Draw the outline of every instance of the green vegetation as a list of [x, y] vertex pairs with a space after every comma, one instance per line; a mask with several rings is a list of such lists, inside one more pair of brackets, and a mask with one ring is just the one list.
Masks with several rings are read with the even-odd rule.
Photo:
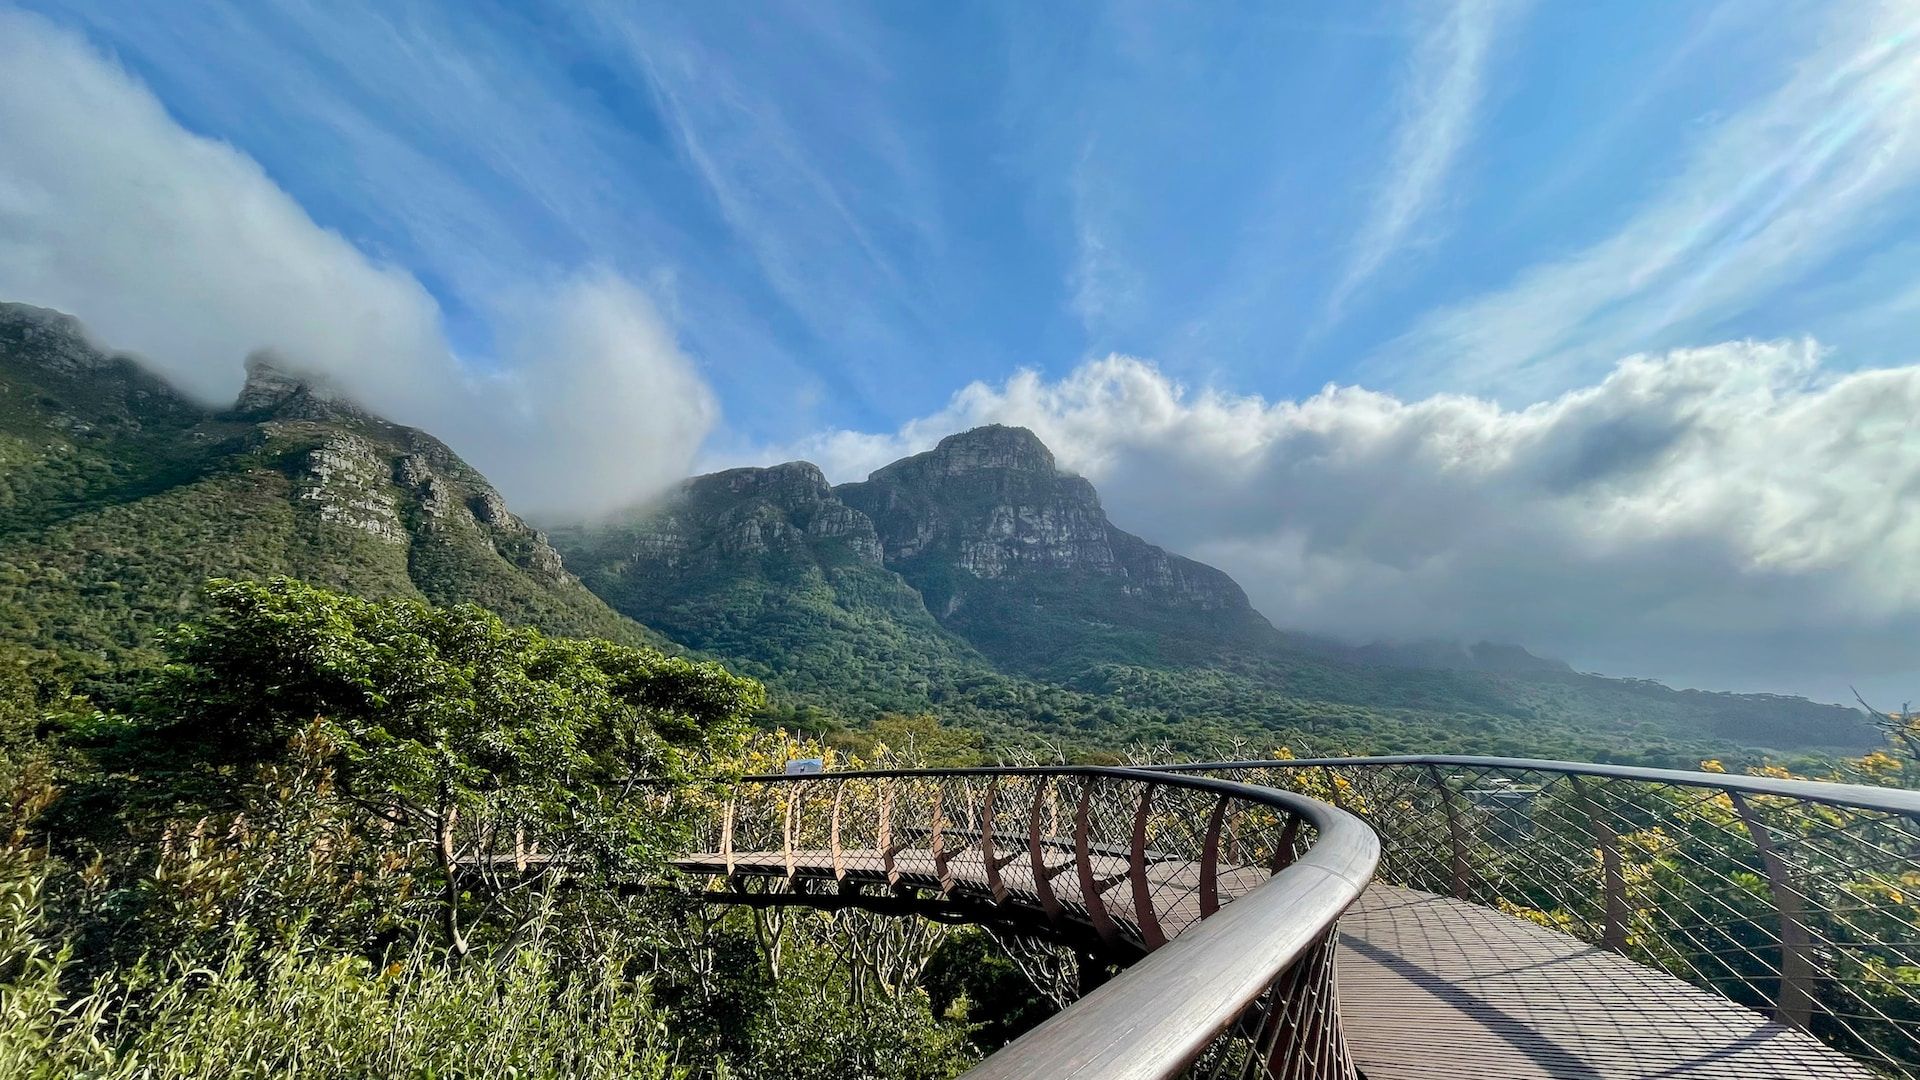
[[[133, 363], [94, 351], [70, 320], [33, 309], [0, 307], [0, 641], [22, 645], [107, 702], [123, 701], [170, 625], [204, 610], [200, 584], [211, 578], [295, 577], [364, 597], [479, 604], [513, 623], [573, 637], [688, 647], [765, 681], [773, 698], [761, 721], [850, 740], [886, 714], [927, 714], [980, 735], [998, 753], [1111, 757], [1136, 752], [1199, 754], [1287, 745], [1319, 752], [1465, 750], [1683, 765], [1707, 755], [1752, 762], [1788, 751], [1864, 749], [1873, 737], [1852, 713], [1789, 699], [1702, 694], [1557, 670], [1439, 670], [1371, 662], [1371, 655], [1273, 631], [1219, 571], [1178, 559], [1110, 526], [1086, 481], [1056, 475], [1043, 445], [1011, 428], [950, 439], [959, 465], [912, 458], [862, 484], [833, 489], [811, 465], [739, 470], [694, 480], [664, 503], [604, 524], [555, 529], [556, 549], [509, 512], [485, 479], [427, 434], [388, 424], [293, 377], [257, 367], [234, 409], [215, 412], [185, 399]], [[1009, 519], [1038, 519], [1053, 553], [1044, 564], [1009, 563], [985, 578], [967, 569]], [[1142, 593], [1130, 580], [1164, 582]]]
[[[1274, 632], [1220, 572], [1169, 555], [1111, 527], [1086, 481], [1058, 475], [1032, 435], [996, 428], [963, 470], [925, 461], [838, 493], [809, 465], [698, 477], [662, 503], [608, 523], [557, 530], [557, 549], [508, 510], [487, 481], [429, 435], [383, 422], [299, 379], [257, 366], [233, 409], [212, 410], [183, 398], [129, 360], [101, 355], [61, 316], [0, 304], [0, 1076], [222, 1076], [944, 1077], [1018, 1034], [1072, 996], [1054, 954], [1021, 955], [983, 932], [860, 915], [710, 908], [673, 889], [663, 857], [688, 848], [726, 778], [813, 754], [884, 765], [979, 764], [998, 759], [1263, 756], [1428, 750], [1691, 765], [1703, 757], [1828, 770], [1825, 751], [1867, 746], [1874, 732], [1853, 713], [1790, 699], [1683, 692], [1521, 661], [1483, 670], [1377, 663], [1377, 655]], [[1038, 530], [1007, 547], [1009, 522]], [[957, 476], [945, 495], [914, 485]]]
[[365, 596], [479, 603], [513, 620], [558, 633], [658, 645], [658, 638], [607, 608], [566, 573], [539, 535], [508, 513], [486, 481], [431, 437], [315, 396], [295, 381], [275, 386], [276, 373], [258, 368], [246, 410], [214, 411], [187, 400], [128, 360], [103, 356], [82, 340], [77, 325], [48, 312], [0, 304], [0, 641], [21, 644], [82, 678], [98, 679], [154, 660], [157, 634], [199, 608], [201, 583], [210, 578], [291, 575]]
[[1021, 429], [988, 427], [950, 437], [935, 450], [880, 469], [867, 482], [830, 487], [817, 468], [802, 462], [695, 477], [655, 504], [603, 522], [555, 529], [554, 542], [588, 588], [626, 615], [767, 681], [777, 724], [847, 740], [885, 714], [933, 714], [952, 727], [980, 732], [1000, 752], [1072, 756], [1262, 754], [1280, 744], [1325, 753], [1444, 751], [1590, 759], [1684, 766], [1710, 755], [1745, 761], [1870, 747], [1875, 735], [1852, 711], [1789, 698], [1673, 691], [1657, 684], [1584, 675], [1511, 647], [1432, 657], [1417, 649], [1358, 649], [1275, 631], [1224, 573], [1161, 551], [1111, 525], [1087, 481], [1058, 473], [1046, 448]]
[[624, 560], [641, 527], [599, 530], [555, 529], [554, 539], [587, 587], [621, 612], [647, 612], [646, 625], [693, 649], [721, 658], [777, 687], [786, 699], [861, 719], [930, 703], [968, 673], [991, 673], [991, 666], [965, 642], [937, 625], [915, 592], [893, 573], [852, 556], [840, 540], [828, 539], [771, 552], [720, 553], [667, 567]]
[[211, 584], [199, 619], [164, 637], [168, 662], [144, 679], [129, 712], [101, 712], [10, 656], [0, 671], [0, 881], [0, 1074], [41, 1077], [374, 1076], [929, 1077], [950, 1075], [979, 1054], [963, 1001], [936, 1012], [917, 978], [945, 934], [925, 931], [885, 970], [848, 964], [847, 935], [865, 929], [814, 914], [717, 912], [681, 893], [644, 887], [670, 877], [662, 858], [688, 847], [710, 783], [751, 766], [747, 719], [764, 700], [759, 686], [711, 664], [608, 642], [550, 638], [468, 606], [440, 610], [407, 600], [367, 601], [287, 580]]
[[[1428, 669], [1358, 662], [1289, 641], [1271, 630], [1235, 645], [1204, 638], [1135, 610], [1130, 623], [1090, 622], [1079, 607], [1031, 603], [1034, 591], [1102, 595], [1067, 577], [1030, 585], [1024, 599], [998, 584], [971, 593], [979, 615], [943, 624], [895, 572], [853, 556], [839, 540], [800, 540], [738, 555], [713, 550], [740, 504], [703, 491], [707, 506], [677, 502], [621, 522], [555, 531], [554, 539], [587, 586], [618, 610], [766, 682], [773, 697], [768, 723], [846, 739], [887, 714], [935, 714], [951, 727], [979, 732], [997, 750], [1109, 759], [1146, 749], [1160, 756], [1261, 755], [1280, 744], [1321, 754], [1426, 751], [1572, 758], [1685, 767], [1709, 755], [1755, 763], [1828, 736], [1830, 746], [1870, 747], [1874, 735], [1853, 713], [1793, 699], [1675, 691], [1653, 684], [1549, 670], [1522, 674]], [[665, 516], [694, 540], [671, 561], [632, 556], [660, 533]]]

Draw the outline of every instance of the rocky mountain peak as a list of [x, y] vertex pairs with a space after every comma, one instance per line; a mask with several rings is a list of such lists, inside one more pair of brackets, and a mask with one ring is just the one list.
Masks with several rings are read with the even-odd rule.
[[615, 521], [561, 527], [557, 536], [585, 565], [637, 575], [635, 580], [661, 581], [683, 573], [742, 573], [743, 560], [784, 562], [789, 568], [854, 563], [879, 568], [883, 554], [871, 520], [841, 502], [818, 466], [798, 460], [764, 467], [743, 467], [692, 477], [658, 500], [637, 508]]
[[246, 360], [246, 380], [235, 402], [234, 412], [253, 415], [270, 414], [281, 419], [327, 420], [374, 420], [323, 375], [293, 369], [266, 352], [255, 352]]
[[941, 440], [933, 450], [895, 462], [872, 474], [871, 479], [881, 479], [884, 474], [920, 473], [951, 477], [961, 477], [990, 472], [1012, 472], [1050, 479], [1058, 472], [1054, 456], [1036, 434], [1024, 427], [990, 424], [951, 435]]
[[742, 467], [696, 477], [688, 481], [688, 487], [700, 493], [722, 493], [744, 499], [756, 498], [765, 499], [787, 510], [793, 510], [834, 499], [832, 489], [821, 469], [810, 462], [794, 461], [766, 467]]
[[72, 316], [55, 310], [17, 303], [0, 303], [0, 339], [10, 346], [8, 352], [35, 363], [44, 369], [66, 375], [81, 375], [107, 368], [115, 362], [115, 357], [91, 344], [81, 323]]
[[971, 597], [988, 583], [1018, 606], [1084, 606], [1089, 617], [1123, 621], [1114, 605], [1140, 604], [1192, 613], [1225, 613], [1227, 623], [1263, 626], [1237, 585], [1221, 571], [1174, 555], [1112, 525], [1090, 481], [1058, 471], [1052, 453], [1033, 432], [1020, 427], [989, 425], [947, 437], [933, 449], [873, 471], [868, 480], [834, 489], [841, 500], [873, 521], [888, 567], [896, 569], [925, 594], [931, 610], [944, 621], [982, 597]]
[[31, 329], [48, 334], [84, 340], [85, 334], [84, 327], [75, 317], [60, 311], [17, 302], [0, 302], [0, 324], [23, 329]]

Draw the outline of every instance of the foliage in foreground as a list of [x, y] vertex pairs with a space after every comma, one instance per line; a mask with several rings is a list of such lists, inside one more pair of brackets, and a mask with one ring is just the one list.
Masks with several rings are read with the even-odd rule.
[[710, 665], [603, 642], [565, 641], [505, 625], [482, 610], [364, 601], [286, 581], [210, 585], [207, 617], [169, 637], [171, 659], [127, 714], [103, 714], [0, 662], [0, 1076], [210, 1077], [215, 1076], [559, 1077], [563, 1076], [900, 1078], [948, 1076], [976, 1057], [964, 1019], [936, 1016], [917, 982], [877, 986], [873, 973], [844, 963], [844, 929], [815, 914], [768, 922], [645, 887], [667, 877], [662, 857], [684, 846], [705, 785], [739, 769], [744, 720], [762, 702], [759, 686]]
[[247, 940], [237, 941], [214, 967], [199, 967], [180, 957], [102, 976], [74, 995], [62, 990], [64, 967], [53, 943], [39, 936], [44, 924], [31, 899], [33, 882], [15, 881], [1, 887], [0, 965], [19, 974], [0, 994], [0, 1075], [23, 1078], [157, 1078], [376, 1077], [661, 1078], [688, 1075], [673, 1065], [665, 1015], [650, 1003], [645, 986], [623, 978], [618, 960], [561, 976], [548, 956], [522, 949], [491, 963], [463, 965], [417, 956], [382, 968], [363, 957], [295, 943], [253, 958]]

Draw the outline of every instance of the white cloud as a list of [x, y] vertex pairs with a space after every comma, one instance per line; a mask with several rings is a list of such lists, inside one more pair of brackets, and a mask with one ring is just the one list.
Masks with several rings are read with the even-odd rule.
[[696, 370], [678, 353], [674, 336], [646, 294], [617, 275], [602, 272], [578, 277], [559, 288], [533, 292], [512, 307], [519, 313], [506, 320], [508, 370], [480, 395], [488, 410], [474, 419], [495, 420], [500, 406], [514, 409], [492, 432], [474, 431], [475, 461], [527, 511], [590, 514], [620, 508], [684, 478], [695, 452], [719, 416], [718, 404]]
[[1277, 401], [1185, 390], [1147, 363], [1119, 356], [1087, 364], [1055, 383], [1026, 372], [999, 386], [972, 384], [942, 410], [886, 437], [833, 431], [790, 450], [844, 480], [973, 424], [999, 420], [1034, 428], [1068, 467], [1093, 478], [1120, 525], [1230, 571], [1276, 624], [1349, 637], [1517, 641], [1601, 671], [1662, 677], [1690, 685], [1796, 690], [1838, 700], [1850, 680], [1898, 697], [1901, 679], [1920, 671], [1920, 532], [1910, 512], [1920, 483], [1920, 366], [1834, 375], [1812, 342], [1734, 343], [1625, 359], [1601, 381], [1520, 410], [1457, 394], [1409, 401], [1359, 388], [1331, 386], [1305, 401]]
[[1335, 318], [1352, 294], [1385, 265], [1442, 195], [1456, 159], [1473, 134], [1475, 116], [1484, 93], [1484, 70], [1500, 25], [1511, 17], [1516, 4], [1500, 0], [1456, 0], [1442, 17], [1429, 24], [1417, 38], [1403, 90], [1394, 147], [1368, 217], [1354, 238], [1348, 267], [1330, 295], [1328, 308]]
[[1087, 140], [1072, 167], [1070, 209], [1076, 247], [1074, 265], [1066, 284], [1072, 289], [1072, 307], [1088, 334], [1097, 337], [1113, 324], [1116, 317], [1140, 305], [1146, 282], [1125, 254], [1116, 248], [1117, 238], [1124, 230], [1123, 196], [1103, 171], [1096, 140]]
[[1368, 374], [1398, 386], [1467, 388], [1513, 401], [1535, 400], [1598, 374], [1614, 357], [1738, 313], [1808, 272], [1869, 231], [1894, 198], [1911, 194], [1920, 172], [1920, 15], [1909, 0], [1829, 6], [1833, 24], [1777, 89], [1708, 128], [1674, 177], [1609, 236], [1563, 259], [1530, 268], [1504, 289], [1431, 313], [1374, 358]]
[[518, 508], [596, 511], [648, 494], [679, 476], [716, 416], [713, 399], [644, 294], [609, 273], [590, 273], [502, 297], [503, 366], [482, 373], [459, 361], [444, 339], [437, 302], [409, 272], [373, 260], [340, 235], [321, 227], [243, 152], [182, 129], [146, 89], [79, 39], [33, 16], [0, 11], [0, 298], [55, 307], [80, 317], [104, 344], [137, 352], [182, 389], [207, 401], [225, 400], [239, 389], [245, 355], [269, 348], [302, 367], [326, 373], [368, 406], [396, 420], [430, 429], [499, 481]]

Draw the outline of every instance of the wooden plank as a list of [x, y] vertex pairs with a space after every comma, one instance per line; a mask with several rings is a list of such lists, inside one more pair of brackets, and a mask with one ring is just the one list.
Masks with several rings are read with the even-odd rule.
[[1343, 1023], [1355, 1060], [1370, 1080], [1470, 1077], [1479, 1080], [1620, 1080], [1627, 1078], [1752, 1078], [1756, 1080], [1870, 1080], [1872, 1074], [1809, 1037], [1746, 1008], [1590, 944], [1485, 907], [1438, 895], [1374, 884], [1342, 919], [1338, 977]]
[[[1701, 1080], [1724, 1077], [1776, 1080], [1871, 1080], [1874, 1075], [1802, 1033], [1663, 973], [1568, 936], [1467, 901], [1375, 883], [1342, 918], [1338, 971], [1341, 1017], [1353, 1055], [1369, 1080]], [[1154, 902], [1162, 930], [1171, 939], [1201, 920], [1200, 866], [1167, 860], [1146, 865], [1155, 896], [1184, 894], [1182, 899]], [[1054, 904], [1083, 923], [1088, 922], [1075, 865], [1077, 853], [1063, 846], [1044, 865]], [[955, 893], [991, 900], [995, 894], [978, 848], [968, 848], [947, 861]], [[1006, 902], [1044, 909], [1031, 869], [1014, 863], [1000, 876]], [[1221, 904], [1267, 880], [1267, 867], [1222, 867], [1217, 877]], [[787, 853], [731, 853], [735, 874], [785, 875]], [[1140, 940], [1133, 896], [1121, 888], [1106, 896], [1108, 913], [1129, 937]], [[832, 851], [793, 851], [797, 874], [830, 879], [836, 874]], [[847, 878], [887, 881], [888, 869], [879, 858], [842, 857]], [[680, 860], [682, 868], [699, 873], [725, 873], [726, 855], [713, 852]], [[1098, 876], [1139, 872], [1129, 858], [1088, 854]], [[931, 864], [912, 871], [902, 859], [894, 874], [937, 891], [940, 880]]]

